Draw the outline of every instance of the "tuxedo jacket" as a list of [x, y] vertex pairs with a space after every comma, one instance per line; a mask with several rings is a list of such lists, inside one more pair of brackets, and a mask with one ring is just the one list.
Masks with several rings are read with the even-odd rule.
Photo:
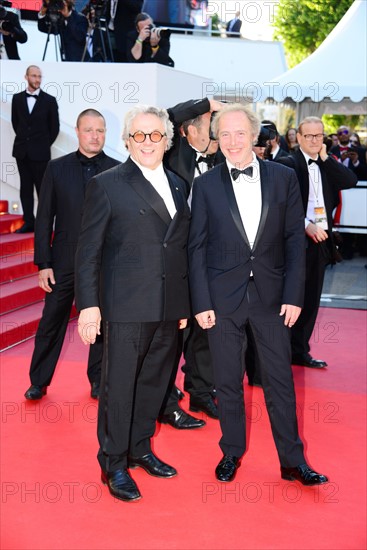
[[[194, 179], [195, 173], [196, 151], [190, 145], [186, 137], [181, 136], [180, 129], [181, 124], [186, 121], [197, 117], [210, 111], [210, 104], [208, 98], [197, 100], [191, 100], [179, 104], [174, 107], [168, 109], [169, 117], [174, 126], [174, 133], [173, 144], [170, 150], [165, 154], [164, 163], [166, 167], [177, 174], [185, 180], [189, 190], [191, 187]], [[215, 154], [214, 165], [218, 164], [224, 161], [224, 155], [219, 151]]]
[[177, 210], [175, 217], [171, 218], [163, 200], [130, 157], [126, 162], [92, 179], [87, 188], [81, 231], [76, 256], [76, 303], [79, 310], [94, 306], [100, 306], [103, 321], [122, 322], [154, 322], [178, 320], [190, 316], [187, 264], [187, 242], [190, 214], [186, 199], [185, 183], [172, 172], [166, 172]]
[[25, 91], [13, 95], [11, 114], [12, 125], [15, 133], [15, 137], [12, 154], [16, 158], [23, 159], [27, 157], [31, 160], [36, 161], [48, 161], [51, 157], [51, 146], [58, 136], [59, 130], [59, 121], [58, 106], [55, 97], [40, 90], [38, 98], [35, 102], [32, 112], [29, 113]]
[[243, 225], [226, 162], [195, 179], [193, 187], [192, 208], [192, 218], [189, 241], [190, 285], [194, 314], [212, 309], [224, 315], [230, 315], [239, 307], [246, 294], [247, 285], [252, 271], [257, 290], [263, 304], [275, 311], [279, 310], [281, 304], [303, 305], [305, 270], [305, 251], [304, 216], [298, 182], [294, 171], [273, 162], [264, 162], [259, 159], [262, 202], [261, 215], [255, 242], [251, 248]]
[[[82, 170], [82, 165], [78, 158], [77, 153], [73, 152], [48, 163], [42, 182], [35, 226], [35, 243], [34, 262], [40, 269], [48, 267], [65, 270], [74, 271], [75, 254], [80, 227], [85, 193], [85, 188]], [[98, 173], [117, 165], [120, 162], [104, 154], [99, 157], [97, 168]]]
[[278, 162], [279, 160], [280, 159], [289, 155], [289, 153], [283, 149], [281, 148], [279, 148], [276, 155], [271, 160]]
[[[356, 186], [358, 179], [356, 175], [342, 164], [329, 156], [325, 162], [319, 159], [317, 163], [320, 169], [322, 184], [322, 188], [329, 230], [330, 228], [331, 238], [326, 240], [332, 260], [334, 256], [334, 246], [331, 229], [333, 225], [333, 221], [332, 217], [333, 211], [339, 203], [339, 190], [346, 189]], [[277, 162], [295, 169], [298, 179], [302, 198], [304, 217], [306, 217], [307, 208], [309, 196], [309, 176], [308, 167], [304, 156], [301, 150], [296, 150], [293, 154], [279, 159]]]
[[17, 47], [17, 42], [22, 43], [20, 44], [26, 43], [28, 38], [26, 33], [21, 27], [18, 15], [12, 12], [7, 11], [6, 20], [12, 25], [13, 29], [13, 36], [7, 35], [3, 35], [3, 39], [6, 52], [8, 59], [15, 60], [20, 60], [20, 59]]

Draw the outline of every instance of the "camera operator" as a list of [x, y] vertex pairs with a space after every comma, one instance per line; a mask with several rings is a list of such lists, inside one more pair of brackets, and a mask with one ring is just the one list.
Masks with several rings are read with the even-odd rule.
[[152, 18], [146, 13], [142, 11], [136, 18], [135, 22], [136, 26], [136, 30], [127, 34], [127, 58], [128, 62], [139, 63], [155, 62], [164, 65], [174, 67], [174, 61], [169, 57], [170, 41], [169, 42], [170, 31], [166, 29], [154, 27]]
[[61, 57], [62, 61], [81, 61], [83, 55], [88, 27], [88, 21], [86, 17], [75, 10], [73, 0], [44, 0], [43, 5], [38, 15], [38, 30], [45, 33], [59, 35], [61, 39], [60, 48]]
[[11, 11], [4, 9], [7, 7], [11, 8], [11, 2], [1, 1], [0, 4], [0, 59], [20, 60], [17, 47], [17, 42], [22, 43], [26, 43], [28, 38], [25, 31], [21, 27], [18, 15]]

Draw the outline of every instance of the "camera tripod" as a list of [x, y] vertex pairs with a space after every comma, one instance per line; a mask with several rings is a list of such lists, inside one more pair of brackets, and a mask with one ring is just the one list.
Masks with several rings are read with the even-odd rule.
[[44, 61], [46, 56], [47, 51], [50, 40], [50, 35], [54, 35], [54, 41], [56, 61], [59, 61], [59, 55], [61, 61], [65, 61], [65, 56], [63, 44], [62, 37], [57, 26], [57, 21], [50, 21], [44, 50], [42, 61]]
[[[100, 62], [114, 62], [113, 50], [109, 33], [105, 18], [102, 18], [96, 15], [93, 22], [88, 29], [83, 55], [81, 61]], [[93, 55], [91, 56], [88, 50], [89, 46], [92, 46], [93, 50]], [[89, 58], [85, 59], [88, 52]]]

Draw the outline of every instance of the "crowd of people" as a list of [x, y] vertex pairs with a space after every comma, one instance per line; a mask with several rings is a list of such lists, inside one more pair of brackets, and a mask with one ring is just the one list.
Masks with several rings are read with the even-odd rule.
[[[50, 161], [50, 148], [59, 133], [57, 100], [41, 90], [42, 73], [34, 64], [26, 70], [27, 90], [13, 95], [12, 120], [15, 136], [13, 153], [19, 166], [24, 222], [18, 233], [35, 232], [35, 262], [39, 270], [39, 285], [46, 292], [45, 306], [37, 332], [30, 367], [30, 385], [25, 394], [27, 401], [41, 400], [48, 391], [60, 356], [74, 297], [79, 311], [78, 330], [83, 343], [90, 346], [87, 371], [91, 397], [99, 400], [98, 429], [100, 477], [113, 496], [127, 502], [142, 498], [130, 471], [138, 466], [154, 477], [172, 478], [178, 471], [155, 455], [150, 444], [157, 421], [181, 430], [204, 428], [206, 422], [186, 412], [178, 403], [184, 394], [175, 384], [180, 361], [184, 357], [184, 390], [190, 395], [189, 409], [219, 421], [222, 436], [219, 444], [223, 455], [214, 472], [219, 482], [233, 481], [246, 451], [246, 423], [243, 380], [246, 371], [251, 384], [263, 389], [283, 479], [316, 486], [329, 480], [307, 464], [298, 430], [291, 364], [316, 369], [327, 368], [327, 360], [312, 357], [310, 342], [318, 311], [325, 267], [338, 259], [333, 233], [333, 212], [339, 203], [339, 190], [354, 187], [366, 167], [366, 150], [361, 147], [357, 135], [344, 125], [337, 130], [338, 144], [329, 146], [321, 119], [309, 116], [282, 138], [272, 120], [262, 120], [242, 104], [227, 104], [209, 98], [193, 99], [166, 109], [137, 105], [126, 114], [122, 134], [129, 157], [123, 164], [105, 154], [106, 125], [103, 113], [91, 108], [82, 111], [76, 120], [77, 150]], [[135, 33], [142, 42], [148, 27], [143, 16]], [[33, 217], [33, 185], [40, 197], [35, 221]], [[144, 47], [135, 39], [131, 55], [139, 56]]]

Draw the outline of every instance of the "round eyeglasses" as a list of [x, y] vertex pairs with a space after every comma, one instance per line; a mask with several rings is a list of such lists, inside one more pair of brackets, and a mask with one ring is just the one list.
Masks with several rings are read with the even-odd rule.
[[136, 143], [143, 143], [149, 135], [149, 137], [150, 141], [154, 143], [159, 143], [162, 139], [162, 138], [166, 136], [166, 133], [162, 134], [162, 133], [158, 131], [154, 131], [150, 133], [145, 133], [141, 131], [137, 131], [133, 134], [129, 134], [129, 137], [132, 137]]

